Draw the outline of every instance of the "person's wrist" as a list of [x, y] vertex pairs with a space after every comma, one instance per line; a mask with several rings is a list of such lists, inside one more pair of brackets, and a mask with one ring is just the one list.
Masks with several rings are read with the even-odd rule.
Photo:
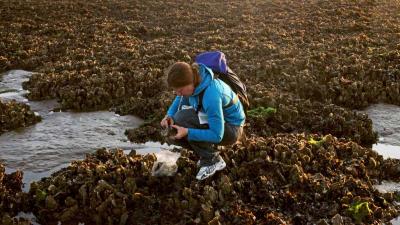
[[185, 132], [186, 134], [184, 135], [188, 137], [189, 133], [189, 128], [185, 128]]

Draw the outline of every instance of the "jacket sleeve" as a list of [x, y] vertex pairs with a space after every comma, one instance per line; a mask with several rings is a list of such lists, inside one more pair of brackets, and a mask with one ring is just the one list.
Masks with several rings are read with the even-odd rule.
[[224, 132], [224, 123], [222, 103], [221, 95], [215, 87], [211, 87], [213, 88], [208, 88], [204, 94], [203, 98], [203, 102], [202, 102], [204, 110], [208, 117], [209, 129], [200, 129], [188, 128], [188, 141], [199, 141], [215, 143], [220, 143], [222, 140]]
[[179, 105], [181, 102], [181, 105], [184, 97], [182, 96], [176, 96], [174, 100], [170, 106], [167, 112], [167, 115], [172, 118], [178, 110]]

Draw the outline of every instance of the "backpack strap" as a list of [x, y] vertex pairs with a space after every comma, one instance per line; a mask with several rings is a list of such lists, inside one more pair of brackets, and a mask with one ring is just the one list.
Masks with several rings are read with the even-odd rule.
[[197, 114], [202, 108], [202, 102], [205, 90], [209, 87], [207, 87], [207, 88], [201, 91], [198, 96], [198, 105], [196, 111]]
[[237, 94], [235, 94], [235, 95], [227, 105], [223, 106], [223, 108], [228, 108], [235, 104], [239, 101], [239, 98]]
[[[203, 106], [202, 101], [203, 103], [203, 98], [205, 90], [209, 87], [207, 87], [207, 88], [201, 91], [198, 96], [198, 106], [196, 110], [196, 114], [197, 113], [201, 110]], [[239, 101], [239, 98], [237, 94], [235, 94], [235, 95], [228, 104], [223, 106], [224, 109], [228, 108], [235, 104]]]

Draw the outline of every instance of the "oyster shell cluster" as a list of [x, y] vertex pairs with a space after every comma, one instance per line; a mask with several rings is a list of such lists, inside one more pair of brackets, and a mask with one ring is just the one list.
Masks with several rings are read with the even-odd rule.
[[28, 220], [12, 218], [18, 214], [18, 212], [23, 211], [28, 211], [28, 194], [22, 192], [22, 184], [23, 172], [18, 170], [10, 174], [6, 174], [4, 165], [0, 162], [0, 224], [5, 225], [13, 225], [11, 224], [20, 225], [27, 225], [32, 224]]
[[[324, 104], [318, 101], [299, 99], [289, 95], [269, 94], [262, 95], [255, 95], [253, 101], [253, 108], [249, 110], [245, 130], [247, 136], [255, 135], [260, 136], [269, 136], [281, 133], [287, 133], [294, 132], [299, 133], [303, 132], [312, 133], [317, 133], [322, 135], [331, 134], [337, 137], [353, 141], [364, 146], [370, 146], [377, 142], [377, 133], [373, 131], [372, 122], [366, 114], [349, 110], [333, 104]], [[162, 136], [162, 130], [159, 124], [160, 118], [146, 121], [146, 122], [138, 128], [132, 129], [128, 129], [125, 133], [130, 141], [140, 143], [144, 143], [150, 141], [168, 142], [168, 138]], [[269, 114], [263, 111], [271, 109]]]
[[[375, 152], [350, 141], [341, 141], [331, 135], [280, 134], [272, 137], [253, 137], [231, 148], [222, 149], [221, 154], [227, 163], [227, 168], [204, 182], [195, 181], [194, 177], [198, 170], [196, 166], [197, 156], [183, 148], [177, 162], [178, 170], [174, 177], [159, 177], [151, 176], [152, 168], [156, 158], [155, 154], [137, 155], [134, 150], [129, 154], [124, 154], [122, 150], [99, 149], [93, 154], [89, 154], [83, 161], [75, 161], [68, 167], [38, 182], [32, 183], [30, 191], [31, 207], [41, 222], [48, 225], [53, 221], [80, 221], [90, 224], [158, 224], [162, 221], [169, 224], [272, 224], [279, 223], [302, 224], [326, 224], [338, 220], [345, 224], [351, 224], [358, 220], [365, 223], [381, 223], [399, 215], [398, 206], [395, 202], [398, 193], [390, 192], [383, 194], [372, 187], [383, 179], [398, 180], [400, 173], [399, 160], [385, 160]], [[368, 209], [365, 215], [355, 210], [356, 204], [361, 204]]]
[[[196, 53], [212, 49], [223, 50], [227, 56], [228, 63], [247, 85], [251, 107], [246, 132], [249, 140], [222, 150], [222, 155], [227, 163], [227, 168], [204, 182], [194, 181], [197, 158], [193, 153], [184, 149], [178, 163], [178, 174], [173, 177], [154, 177], [150, 175], [156, 155], [126, 155], [120, 150], [113, 151], [102, 149], [43, 180], [32, 184], [27, 202], [21, 205], [15, 196], [23, 194], [18, 187], [0, 186], [1, 201], [14, 202], [15, 209], [1, 208], [2, 223], [20, 223], [8, 219], [26, 207], [34, 212], [42, 224], [53, 224], [58, 220], [65, 222], [86, 222], [90, 224], [188, 224], [302, 224], [309, 223], [322, 224], [383, 223], [399, 215], [396, 193], [381, 194], [371, 186], [384, 179], [399, 181], [399, 160], [385, 160], [367, 147], [377, 140], [368, 116], [352, 111], [379, 102], [400, 105], [399, 63], [400, 3], [394, 0], [381, 1], [367, 0], [299, 1], [289, 0], [257, 1], [182, 1], [78, 1], [72, 0], [53, 2], [43, 0], [0, 2], [0, 70], [23, 69], [37, 72], [22, 86], [29, 91], [28, 99], [35, 100], [58, 98], [62, 109], [87, 110], [111, 109], [121, 114], [134, 114], [147, 120], [140, 128], [126, 131], [128, 138], [133, 142], [166, 141], [160, 130], [159, 123], [174, 96], [165, 86], [164, 70], [175, 61], [192, 61]], [[0, 103], [1, 123], [0, 132], [31, 124], [38, 120], [28, 109], [19, 103]]]
[[[163, 84], [164, 69], [176, 60], [189, 61], [200, 51], [211, 49], [221, 49], [227, 54], [230, 65], [246, 82], [250, 93], [266, 94], [265, 90], [277, 88], [279, 93], [290, 92], [303, 99], [312, 99], [354, 109], [365, 107], [372, 103], [383, 102], [400, 105], [399, 91], [398, 52], [400, 47], [397, 42], [399, 27], [397, 13], [398, 5], [396, 1], [377, 2], [368, 0], [362, 1], [338, 1], [320, 2], [274, 1], [266, 3], [233, 2], [228, 5], [212, 2], [198, 3], [190, 2], [180, 3], [181, 7], [174, 7], [175, 2], [139, 3], [115, 2], [105, 3], [66, 1], [60, 4], [43, 4], [44, 0], [37, 0], [26, 4], [18, 3], [9, 5], [2, 10], [1, 30], [0, 65], [1, 70], [17, 68], [31, 69], [42, 74], [32, 77], [25, 87], [30, 90], [30, 99], [58, 98], [62, 107], [79, 110], [117, 109], [122, 113], [132, 113], [146, 118], [167, 106], [171, 95], [167, 93]], [[207, 5], [214, 19], [197, 11]], [[26, 11], [35, 11], [35, 17], [27, 16]]]
[[[372, 122], [366, 114], [348, 110], [334, 104], [324, 104], [318, 101], [308, 100], [296, 99], [289, 95], [278, 95], [268, 94], [254, 98], [254, 108], [249, 111], [247, 119], [249, 123], [247, 130], [248, 135], [252, 134], [256, 134], [260, 136], [267, 136], [279, 133], [296, 132], [318, 133], [324, 135], [331, 134], [339, 138], [344, 138], [356, 142], [365, 146], [369, 146], [377, 142], [377, 134], [373, 131]], [[257, 109], [269, 109], [262, 106], [269, 106], [273, 111], [266, 115]]]
[[41, 117], [37, 115], [32, 111], [31, 112], [30, 106], [26, 105], [27, 104], [20, 103], [14, 100], [5, 102], [2, 102], [0, 98], [0, 134], [1, 134], [7, 131], [13, 130], [17, 128], [29, 126], [41, 121]]

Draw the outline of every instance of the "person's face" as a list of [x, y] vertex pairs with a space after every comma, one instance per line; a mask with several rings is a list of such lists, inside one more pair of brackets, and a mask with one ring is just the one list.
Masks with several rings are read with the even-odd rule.
[[174, 91], [176, 95], [180, 96], [184, 96], [187, 97], [192, 95], [194, 91], [194, 85], [192, 84], [191, 84], [178, 88], [173, 88]]

